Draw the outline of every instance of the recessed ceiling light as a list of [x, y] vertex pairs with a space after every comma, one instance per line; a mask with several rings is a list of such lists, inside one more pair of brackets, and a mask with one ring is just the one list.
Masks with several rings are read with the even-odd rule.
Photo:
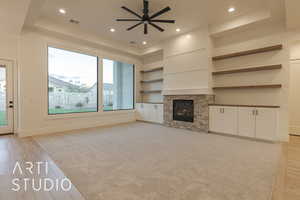
[[62, 8], [58, 10], [60, 11], [59, 12], [62, 14], [66, 14], [66, 10]]
[[148, 43], [145, 41], [143, 41], [142, 44], [145, 45]]
[[176, 32], [180, 32], [181, 30], [182, 29], [178, 28], [177, 27]]
[[111, 32], [115, 32], [115, 29], [113, 28], [110, 29]]
[[191, 35], [189, 34], [185, 36], [189, 39], [191, 38]]
[[228, 12], [234, 12], [235, 10], [235, 8], [234, 7], [230, 7], [228, 10]]

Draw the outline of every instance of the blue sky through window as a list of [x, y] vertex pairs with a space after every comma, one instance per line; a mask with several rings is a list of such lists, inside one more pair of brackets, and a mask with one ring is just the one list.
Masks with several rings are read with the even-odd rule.
[[48, 59], [48, 65], [49, 75], [62, 80], [69, 82], [74, 82], [78, 81], [77, 83], [81, 85], [85, 85], [87, 87], [92, 87], [97, 81], [97, 57], [64, 50], [50, 47], [48, 49], [49, 58]]

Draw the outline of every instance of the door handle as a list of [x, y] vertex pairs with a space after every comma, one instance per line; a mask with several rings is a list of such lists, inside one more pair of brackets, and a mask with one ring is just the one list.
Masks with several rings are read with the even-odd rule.
[[15, 107], [13, 105], [13, 101], [9, 101], [9, 106], [7, 107], [11, 108]]
[[253, 115], [259, 115], [259, 111], [256, 109], [255, 109], [252, 111]]

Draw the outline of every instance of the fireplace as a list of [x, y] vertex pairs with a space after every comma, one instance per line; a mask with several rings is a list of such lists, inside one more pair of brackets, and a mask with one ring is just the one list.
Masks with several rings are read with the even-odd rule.
[[202, 94], [204, 95], [164, 95], [164, 125], [171, 127], [177, 128], [181, 128], [195, 131], [204, 132], [208, 132], [209, 126], [209, 104], [214, 103], [214, 95]]
[[173, 100], [173, 120], [178, 121], [189, 122], [193, 123], [194, 121], [194, 101], [192, 100]]

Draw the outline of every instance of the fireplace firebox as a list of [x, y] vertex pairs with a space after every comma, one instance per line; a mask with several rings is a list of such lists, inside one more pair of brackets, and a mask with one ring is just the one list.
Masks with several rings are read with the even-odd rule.
[[194, 101], [192, 100], [173, 100], [173, 120], [178, 121], [189, 122], [193, 123], [194, 121]]

